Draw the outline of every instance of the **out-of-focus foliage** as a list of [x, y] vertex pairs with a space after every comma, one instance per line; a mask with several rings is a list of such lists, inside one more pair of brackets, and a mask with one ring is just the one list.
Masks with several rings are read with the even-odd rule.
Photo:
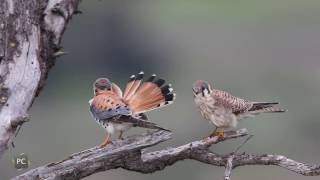
[[[271, 153], [284, 154], [295, 159], [312, 163], [320, 162], [319, 152], [320, 146], [318, 127], [320, 127], [319, 107], [320, 103], [320, 43], [320, 0], [271, 0], [267, 1], [257, 0], [213, 0], [191, 1], [174, 0], [152, 1], [82, 1], [80, 9], [84, 13], [74, 17], [65, 34], [63, 41], [64, 49], [68, 54], [58, 59], [55, 66], [50, 73], [47, 85], [36, 100], [30, 112], [32, 121], [25, 124], [15, 141], [16, 147], [14, 153], [27, 153], [31, 162], [31, 168], [53, 161], [57, 161], [72, 153], [97, 145], [103, 140], [104, 132], [91, 118], [88, 111], [88, 101], [92, 95], [91, 86], [96, 77], [105, 76], [124, 87], [129, 76], [142, 70], [149, 74], [155, 73], [171, 82], [177, 93], [177, 100], [175, 104], [162, 110], [149, 113], [149, 118], [160, 125], [174, 131], [173, 139], [152, 149], [178, 145], [201, 138], [209, 134], [212, 128], [207, 121], [201, 119], [194, 106], [191, 88], [192, 82], [197, 79], [204, 79], [212, 82], [215, 87], [229, 91], [235, 95], [257, 101], [280, 101], [282, 106], [290, 110], [285, 114], [267, 114], [243, 121], [239, 127], [247, 127], [255, 136], [242, 150], [251, 153]], [[85, 178], [89, 180], [107, 179], [128, 179], [132, 180], [153, 179], [222, 179], [223, 169], [191, 161], [184, 161], [162, 171], [149, 175], [144, 175], [119, 169], [101, 173]], [[236, 180], [255, 179], [264, 179], [300, 180], [306, 178], [279, 168], [254, 166], [241, 168], [234, 171], [232, 179]], [[11, 156], [9, 151], [0, 163], [0, 179], [7, 179], [21, 173], [16, 171], [10, 161]], [[213, 151], [223, 153], [229, 153], [240, 142], [236, 140], [214, 146]], [[144, 130], [132, 129], [129, 134], [140, 133]], [[320, 177], [312, 177], [307, 180], [315, 180]]]

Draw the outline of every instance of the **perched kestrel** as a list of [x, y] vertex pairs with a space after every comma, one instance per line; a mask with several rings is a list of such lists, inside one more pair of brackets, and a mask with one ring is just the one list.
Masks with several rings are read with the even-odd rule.
[[273, 106], [280, 103], [274, 102], [254, 102], [246, 100], [233, 96], [227, 92], [220, 90], [212, 89], [209, 83], [202, 80], [198, 80], [193, 83], [193, 89], [194, 97], [196, 105], [204, 119], [208, 120], [216, 126], [216, 128], [210, 136], [218, 135], [219, 137], [223, 137], [224, 133], [224, 129], [229, 128], [235, 128], [237, 125], [239, 120], [247, 117], [251, 117], [257, 114], [271, 112], [271, 113], [278, 112], [284, 112], [287, 110], [279, 108]]
[[94, 97], [89, 101], [90, 107], [90, 111], [96, 121], [107, 131], [107, 135], [104, 141], [99, 147], [103, 147], [112, 142], [110, 138], [113, 133], [119, 133], [118, 139], [122, 139], [123, 132], [133, 127], [141, 127], [145, 128], [167, 130], [158, 126], [154, 123], [147, 121], [147, 117], [144, 113], [151, 110], [161, 108], [174, 102], [175, 96], [170, 84], [165, 85], [165, 80], [156, 78], [156, 75], [152, 75], [149, 79], [142, 83], [144, 74], [142, 71], [136, 76], [132, 75], [126, 87], [124, 95], [121, 90], [117, 85], [106, 78], [98, 78], [93, 85], [94, 93]]

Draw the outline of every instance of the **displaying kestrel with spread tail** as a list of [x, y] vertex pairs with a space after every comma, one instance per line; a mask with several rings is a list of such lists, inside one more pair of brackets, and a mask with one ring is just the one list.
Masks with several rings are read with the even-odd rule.
[[165, 85], [165, 80], [158, 78], [157, 79], [155, 74], [143, 82], [144, 73], [140, 72], [137, 76], [133, 75], [132, 74], [123, 94], [121, 90], [117, 85], [106, 78], [98, 78], [93, 85], [94, 93], [94, 98], [89, 101], [91, 113], [97, 122], [107, 131], [107, 135], [104, 141], [99, 147], [103, 147], [110, 143], [111, 143], [110, 136], [116, 133], [120, 134], [117, 138], [122, 139], [123, 133], [132, 127], [140, 127], [154, 129], [167, 130], [158, 126], [154, 123], [147, 121], [147, 116], [143, 113], [156, 109], [161, 108], [174, 102], [175, 96], [170, 84]]
[[254, 102], [246, 100], [233, 96], [227, 92], [220, 90], [212, 89], [209, 83], [202, 80], [198, 80], [193, 83], [193, 89], [194, 97], [196, 105], [204, 119], [208, 120], [217, 127], [210, 136], [218, 135], [219, 137], [223, 137], [224, 133], [224, 129], [229, 128], [235, 128], [237, 125], [239, 120], [247, 117], [251, 117], [257, 114], [262, 113], [267, 113], [284, 112], [287, 110], [279, 108], [273, 106], [280, 103], [274, 102]]

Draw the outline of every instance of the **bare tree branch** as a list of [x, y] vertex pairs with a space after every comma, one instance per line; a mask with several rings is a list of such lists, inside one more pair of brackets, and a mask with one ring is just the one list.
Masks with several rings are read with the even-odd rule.
[[162, 170], [166, 167], [172, 165], [180, 160], [191, 159], [204, 163], [216, 166], [226, 167], [225, 175], [225, 179], [230, 179], [231, 170], [239, 166], [252, 165], [274, 165], [279, 166], [299, 174], [307, 176], [313, 176], [320, 175], [320, 165], [310, 165], [292, 160], [284, 156], [278, 155], [270, 155], [266, 154], [262, 155], [235, 154], [221, 155], [214, 153], [209, 150], [210, 146], [229, 139], [245, 136], [249, 133], [244, 129], [238, 131], [226, 133], [224, 138], [220, 139], [217, 137], [196, 141], [180, 146], [163, 150], [146, 153], [142, 153], [144, 149], [170, 139], [171, 133], [164, 131], [159, 131], [143, 135], [131, 137], [123, 141], [119, 141], [114, 144], [102, 149], [96, 147], [71, 155], [67, 158], [61, 161], [48, 164], [29, 171], [12, 179], [22, 179], [26, 180], [31, 179], [80, 179], [95, 173], [112, 169], [121, 168], [142, 173], [151, 173]]
[[62, 36], [68, 22], [71, 18], [73, 13], [77, 10], [79, 0], [49, 0], [45, 1], [41, 0], [0, 0], [0, 158], [7, 149], [13, 138], [17, 127], [22, 125], [26, 120], [27, 112], [35, 98], [43, 86], [49, 70], [53, 66], [55, 58], [54, 54], [61, 49], [60, 44]]

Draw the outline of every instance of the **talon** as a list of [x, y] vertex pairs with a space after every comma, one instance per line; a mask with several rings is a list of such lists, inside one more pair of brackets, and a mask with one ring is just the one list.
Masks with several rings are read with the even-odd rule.
[[220, 138], [224, 138], [224, 133], [225, 135], [224, 131], [214, 131], [214, 132], [210, 134], [207, 138], [211, 138], [217, 136]]
[[107, 146], [107, 145], [113, 143], [110, 141], [108, 141], [103, 143], [98, 147], [103, 148]]
[[218, 136], [220, 138], [224, 138], [224, 132], [222, 130], [221, 132], [217, 132], [215, 133], [217, 137]]
[[109, 135], [107, 135], [105, 139], [101, 145], [98, 147], [103, 148], [107, 146], [107, 145], [112, 143], [109, 137]]

